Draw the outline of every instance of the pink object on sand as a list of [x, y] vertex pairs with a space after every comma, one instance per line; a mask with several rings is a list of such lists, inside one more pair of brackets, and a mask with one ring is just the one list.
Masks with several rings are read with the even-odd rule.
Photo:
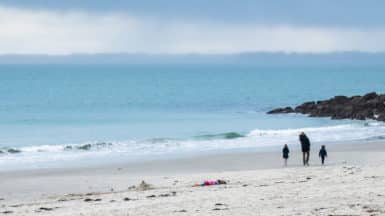
[[212, 185], [216, 185], [216, 181], [206, 181], [205, 180], [204, 185], [208, 186]]

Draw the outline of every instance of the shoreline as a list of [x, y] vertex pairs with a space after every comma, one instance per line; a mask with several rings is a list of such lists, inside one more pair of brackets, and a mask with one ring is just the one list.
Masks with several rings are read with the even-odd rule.
[[[136, 162], [130, 162], [114, 163], [98, 166], [94, 166], [40, 169], [5, 171], [0, 172], [0, 178], [3, 182], [0, 186], [0, 193], [7, 190], [7, 181], [10, 187], [15, 180], [22, 180], [35, 179], [36, 177], [57, 179], [70, 176], [74, 178], [94, 178], [112, 176], [121, 176], [122, 178], [135, 179], [132, 183], [139, 180], [142, 177], [153, 176], [196, 174], [219, 172], [230, 172], [256, 170], [262, 170], [279, 169], [283, 168], [283, 162], [281, 149], [275, 151], [253, 152], [245, 152], [209, 154], [197, 155], [180, 158], [160, 159]], [[378, 154], [385, 153], [385, 141], [376, 141], [366, 142], [356, 141], [358, 142], [341, 143], [327, 146], [329, 156], [326, 160], [326, 165], [351, 164], [361, 164], [366, 163]], [[302, 167], [302, 154], [299, 148], [291, 147], [290, 157], [288, 161], [288, 168], [295, 168]], [[310, 166], [320, 166], [320, 162], [318, 156], [318, 152], [320, 144], [312, 144], [310, 158]], [[68, 187], [75, 184], [68, 183]], [[50, 192], [47, 188], [46, 192]]]
[[[105, 164], [89, 164], [85, 166], [73, 166], [49, 168], [18, 169], [16, 170], [0, 170], [0, 176], [9, 174], [22, 175], [39, 173], [43, 174], [73, 172], [83, 172], [86, 170], [98, 171], [99, 170], [107, 170], [117, 168], [123, 168], [129, 170], [135, 174], [152, 174], [141, 167], [160, 167], [159, 174], [169, 171], [176, 172], [176, 173], [185, 171], [190, 173], [193, 172], [224, 170], [233, 170], [233, 171], [249, 169], [265, 169], [278, 168], [282, 167], [281, 146], [270, 146], [268, 147], [262, 147], [258, 149], [238, 149], [230, 150], [208, 151], [192, 154], [173, 155], [169, 157], [161, 156], [155, 156], [154, 159], [146, 159], [139, 161], [134, 161], [130, 160], [119, 162], [109, 162]], [[334, 152], [338, 153], [345, 152], [356, 152], [385, 151], [385, 141], [381, 140], [373, 141], [350, 141], [329, 143], [326, 147], [329, 152]], [[300, 161], [301, 154], [300, 149], [300, 144], [296, 145], [289, 145], [290, 151], [289, 165], [292, 164], [298, 166]], [[318, 152], [322, 143], [312, 143], [311, 150], [311, 160], [315, 155], [318, 159]], [[223, 162], [218, 164], [212, 163], [207, 163], [207, 170], [198, 164], [194, 165], [193, 161], [206, 161], [210, 162], [215, 161]], [[240, 157], [242, 162], [255, 162], [253, 166], [246, 166], [236, 163], [230, 166], [224, 166], [239, 161]]]
[[[230, 150], [215, 152], [202, 152], [200, 155], [196, 154], [184, 154], [167, 158], [165, 157], [156, 157], [153, 159], [147, 159], [140, 161], [134, 161], [130, 160], [119, 162], [108, 162], [104, 165], [96, 164], [92, 164], [84, 166], [45, 168], [6, 170], [0, 171], [0, 177], [9, 175], [20, 176], [26, 175], [32, 176], [38, 174], [54, 174], [88, 172], [97, 172], [111, 170], [115, 169], [126, 170], [134, 175], [141, 175], [171, 173], [209, 172], [221, 170], [222, 171], [238, 171], [247, 170], [281, 168], [283, 163], [280, 147], [274, 149], [269, 147], [262, 150], [257, 150], [253, 149], [249, 151], [244, 149], [231, 152]], [[350, 152], [354, 153], [359, 152], [385, 151], [385, 141], [357, 141], [334, 143], [327, 145], [327, 152], [341, 154], [339, 153]], [[298, 146], [290, 146], [290, 151], [289, 166], [301, 166], [301, 156], [299, 143]], [[313, 143], [311, 149], [311, 159], [314, 165], [314, 158], [318, 158], [318, 153], [321, 143]], [[156, 167], [158, 171], [148, 171], [148, 167]], [[348, 159], [351, 157], [341, 156], [339, 160], [334, 162], [340, 162], [343, 158]], [[194, 163], [196, 161], [205, 162], [206, 166]]]
[[[303, 127], [295, 128], [280, 126], [281, 129], [252, 129], [247, 132], [238, 132], [242, 137], [238, 139], [229, 139], [221, 137], [231, 133], [202, 133], [204, 137], [197, 136], [193, 139], [183, 138], [179, 139], [169, 138], [162, 138], [146, 139], [135, 141], [136, 139], [126, 141], [91, 141], [82, 143], [43, 145], [19, 146], [14, 149], [10, 147], [3, 147], [0, 151], [4, 149], [12, 150], [14, 153], [5, 153], [0, 155], [0, 172], [35, 170], [46, 170], [88, 168], [103, 167], [107, 164], [127, 164], [132, 163], [182, 159], [187, 158], [199, 157], [203, 155], [215, 155], [236, 154], [253, 152], [263, 152], [280, 151], [284, 142], [298, 149], [298, 133], [303, 130], [309, 134], [312, 142], [316, 145], [321, 142], [331, 146], [349, 143], [354, 143], [378, 141], [384, 141], [382, 134], [385, 134], [385, 124], [374, 122], [342, 122], [334, 124], [325, 124], [331, 120], [323, 119], [323, 123], [318, 122], [319, 125], [314, 127], [307, 127], [308, 122], [304, 119], [311, 119], [309, 118], [293, 116], [285, 120], [278, 118], [285, 123], [292, 122], [293, 119], [298, 119], [299, 122], [305, 122]], [[272, 118], [273, 124], [277, 119]]]
[[[288, 167], [284, 167], [280, 152], [258, 152], [210, 155], [173, 160], [151, 161], [144, 163], [115, 164], [102, 167], [10, 172], [0, 173], [0, 213], [11, 215], [53, 215], [57, 216], [82, 215], [100, 216], [105, 215], [121, 216], [128, 215], [276, 215], [373, 215], [373, 212], [384, 213], [385, 191], [384, 181], [385, 177], [385, 142], [369, 142], [361, 144], [349, 143], [328, 147], [329, 156], [325, 166], [321, 166], [316, 153], [318, 149], [313, 145], [311, 156], [310, 167], [302, 167], [301, 162], [301, 153], [293, 148]], [[202, 187], [193, 187], [194, 184], [217, 179], [224, 179], [229, 183], [225, 185]], [[152, 185], [148, 190], [140, 190], [137, 185], [143, 180]]]

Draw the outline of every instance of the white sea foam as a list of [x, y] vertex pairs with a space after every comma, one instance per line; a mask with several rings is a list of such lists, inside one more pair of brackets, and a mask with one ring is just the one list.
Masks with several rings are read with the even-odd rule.
[[369, 123], [365, 123], [349, 124], [332, 126], [322, 127], [318, 127], [302, 128], [292, 129], [270, 130], [260, 130], [256, 129], [249, 133], [248, 137], [254, 137], [257, 139], [263, 140], [267, 143], [278, 142], [293, 143], [297, 142], [297, 137], [299, 133], [303, 131], [310, 137], [313, 142], [334, 142], [355, 140], [372, 139], [379, 136], [383, 135], [385, 132], [385, 124], [376, 122], [371, 122]]
[[324, 143], [339, 142], [357, 140], [380, 139], [385, 132], [385, 123], [376, 122], [356, 123], [339, 125], [334, 126], [287, 129], [269, 130], [255, 129], [244, 136], [232, 139], [227, 139], [218, 135], [211, 135], [203, 136], [208, 139], [197, 138], [185, 139], [157, 139], [102, 142], [89, 142], [77, 144], [29, 146], [18, 148], [21, 152], [12, 154], [3, 149], [4, 153], [0, 154], [0, 170], [7, 169], [13, 169], [18, 167], [31, 168], [58, 166], [62, 166], [66, 164], [75, 164], [81, 161], [96, 162], [112, 160], [120, 160], [130, 158], [135, 160], [155, 156], [166, 156], [172, 154], [191, 154], [208, 151], [243, 149], [275, 148], [280, 148], [283, 144], [298, 145], [298, 135], [302, 130], [308, 135], [313, 143]]

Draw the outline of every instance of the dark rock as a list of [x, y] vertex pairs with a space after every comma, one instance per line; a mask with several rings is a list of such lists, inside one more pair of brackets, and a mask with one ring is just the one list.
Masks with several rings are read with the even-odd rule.
[[372, 92], [370, 93], [369, 93], [363, 96], [363, 100], [367, 101], [375, 98], [378, 97], [377, 93], [373, 92]]
[[333, 119], [355, 119], [359, 120], [372, 119], [380, 121], [385, 121], [385, 94], [379, 95], [374, 92], [367, 94], [363, 96], [354, 96], [350, 97], [342, 96], [336, 96], [328, 100], [323, 100], [315, 102], [312, 101], [304, 103], [294, 108], [288, 107], [283, 108], [279, 108], [269, 111], [268, 114], [290, 113], [291, 112], [305, 114], [307, 114], [311, 117], [330, 117]]
[[349, 98], [345, 96], [335, 96], [333, 100], [334, 100], [335, 103], [340, 104], [347, 103], [345, 102], [349, 101]]
[[353, 104], [358, 104], [363, 102], [361, 101], [363, 101], [361, 96], [354, 96], [350, 98], [350, 103]]
[[[298, 113], [304, 113], [302, 114], [308, 113], [308, 112], [316, 107], [316, 103], [314, 102], [307, 102], [303, 104], [299, 106], [298, 106], [293, 110]], [[318, 103], [317, 101], [317, 104], [321, 104], [323, 103], [319, 101]]]
[[373, 112], [374, 111], [370, 110], [364, 109], [366, 110], [361, 110], [353, 114], [352, 117], [353, 119], [364, 120], [368, 118], [369, 119], [373, 119]]
[[[381, 102], [384, 102], [385, 101], [385, 94], [381, 94], [383, 95], [379, 95], [378, 98]], [[385, 105], [384, 103], [382, 104]]]
[[381, 114], [383, 115], [379, 115], [377, 118], [378, 121], [385, 121], [385, 114]]
[[269, 111], [268, 114], [272, 114], [285, 113], [290, 113], [294, 112], [293, 108], [289, 107], [285, 107], [287, 108], [280, 108]]

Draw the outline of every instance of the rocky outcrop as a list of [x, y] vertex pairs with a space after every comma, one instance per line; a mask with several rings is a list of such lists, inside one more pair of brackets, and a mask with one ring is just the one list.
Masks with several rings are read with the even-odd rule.
[[269, 111], [268, 114], [276, 114], [289, 113], [293, 113], [294, 111], [294, 109], [290, 107], [287, 107], [283, 108], [279, 108]]
[[367, 94], [363, 96], [355, 96], [351, 97], [341, 96], [336, 96], [328, 100], [318, 101], [313, 101], [304, 103], [294, 108], [288, 107], [283, 108], [279, 108], [269, 111], [268, 114], [296, 113], [307, 114], [312, 117], [330, 117], [333, 119], [355, 119], [359, 120], [372, 119], [381, 121], [385, 121], [385, 94], [378, 94], [374, 92]]

